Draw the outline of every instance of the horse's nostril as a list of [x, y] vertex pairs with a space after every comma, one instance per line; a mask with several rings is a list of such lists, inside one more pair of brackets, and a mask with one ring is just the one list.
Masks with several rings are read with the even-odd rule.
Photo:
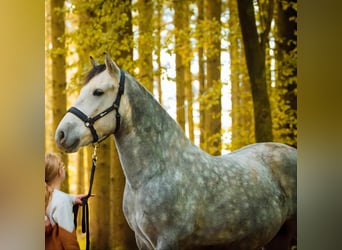
[[65, 135], [63, 131], [59, 131], [58, 135], [58, 139], [61, 143], [65, 137]]

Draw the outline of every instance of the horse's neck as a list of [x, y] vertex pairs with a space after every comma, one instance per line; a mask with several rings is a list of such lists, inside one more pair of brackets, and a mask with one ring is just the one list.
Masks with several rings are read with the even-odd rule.
[[131, 81], [126, 86], [126, 91], [131, 108], [131, 121], [124, 121], [127, 125], [123, 128], [127, 131], [121, 131], [115, 137], [117, 148], [120, 156], [120, 160], [126, 177], [129, 184], [134, 188], [138, 188], [141, 184], [164, 170], [166, 162], [172, 161], [176, 154], [194, 146], [185, 135], [180, 127], [148, 92], [141, 86]]

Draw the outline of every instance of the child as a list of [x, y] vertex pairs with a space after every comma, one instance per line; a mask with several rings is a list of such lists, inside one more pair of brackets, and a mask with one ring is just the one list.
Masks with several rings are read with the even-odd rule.
[[61, 185], [65, 178], [65, 166], [58, 154], [52, 153], [47, 153], [45, 156], [45, 212], [48, 220], [50, 221], [52, 228], [51, 232], [45, 234], [45, 249], [48, 250], [52, 249], [55, 250], [63, 249], [72, 250], [79, 250], [80, 248], [77, 240], [72, 211], [73, 204], [82, 204], [81, 198], [87, 195], [81, 195], [73, 196], [60, 191]]

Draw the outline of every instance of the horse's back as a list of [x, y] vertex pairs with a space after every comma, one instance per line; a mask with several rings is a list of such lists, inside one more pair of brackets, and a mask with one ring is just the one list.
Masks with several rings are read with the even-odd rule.
[[251, 165], [253, 165], [253, 162], [260, 163], [269, 169], [274, 176], [282, 182], [289, 179], [292, 181], [296, 181], [297, 171], [297, 150], [294, 148], [285, 144], [273, 142], [269, 142], [265, 143], [257, 143], [246, 146], [242, 148], [224, 156], [228, 158], [243, 162], [244, 161], [250, 161]]

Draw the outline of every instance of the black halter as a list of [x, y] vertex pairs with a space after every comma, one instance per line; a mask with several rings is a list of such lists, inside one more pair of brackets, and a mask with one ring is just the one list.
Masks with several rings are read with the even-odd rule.
[[95, 121], [103, 117], [109, 113], [114, 110], [116, 111], [116, 127], [114, 133], [115, 134], [118, 130], [120, 126], [120, 121], [121, 115], [120, 117], [119, 109], [121, 97], [124, 92], [125, 75], [124, 71], [120, 68], [120, 78], [119, 87], [116, 99], [110, 107], [98, 114], [93, 117], [89, 117], [81, 111], [75, 107], [71, 107], [67, 112], [73, 113], [75, 115], [83, 121], [85, 126], [89, 128], [93, 136], [93, 143], [96, 143], [99, 139], [96, 131], [93, 125], [94, 125]]

